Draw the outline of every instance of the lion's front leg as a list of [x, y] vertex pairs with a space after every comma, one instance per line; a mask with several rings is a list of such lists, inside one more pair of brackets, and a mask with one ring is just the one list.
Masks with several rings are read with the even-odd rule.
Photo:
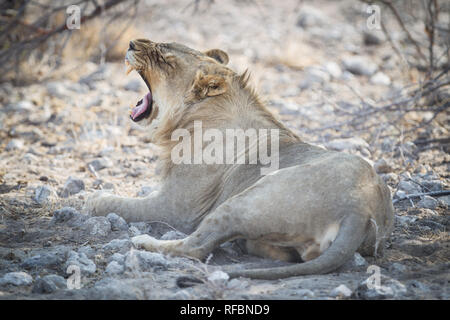
[[165, 200], [160, 197], [155, 196], [144, 198], [131, 198], [118, 196], [104, 191], [98, 191], [90, 195], [87, 199], [85, 205], [85, 210], [95, 216], [103, 216], [111, 213], [115, 213], [123, 217], [128, 222], [156, 220], [163, 220], [167, 217], [167, 213], [162, 204]]

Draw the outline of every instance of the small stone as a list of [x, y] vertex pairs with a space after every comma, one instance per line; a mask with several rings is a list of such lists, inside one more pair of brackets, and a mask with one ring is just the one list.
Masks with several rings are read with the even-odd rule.
[[52, 293], [58, 289], [56, 285], [52, 282], [41, 278], [37, 278], [32, 289], [32, 293], [43, 294], [47, 294]]
[[403, 274], [407, 272], [408, 270], [409, 269], [405, 266], [399, 263], [395, 262], [389, 267], [389, 271], [393, 272], [397, 272]]
[[130, 240], [128, 239], [114, 239], [109, 242], [102, 247], [103, 250], [116, 251], [123, 251], [121, 252], [128, 251], [132, 246], [132, 244]]
[[377, 70], [378, 66], [373, 62], [368, 59], [361, 56], [350, 56], [352, 57], [347, 57], [343, 59], [343, 65], [346, 70], [356, 75], [372, 76]]
[[5, 150], [6, 151], [18, 150], [23, 149], [24, 145], [24, 142], [21, 140], [17, 139], [13, 139], [6, 145]]
[[176, 231], [172, 230], [167, 232], [159, 239], [164, 240], [173, 240], [182, 239], [186, 237], [187, 235], [179, 231]]
[[346, 286], [345, 285], [341, 285], [335, 288], [331, 291], [331, 295], [335, 297], [343, 297], [347, 298], [351, 296], [352, 295], [352, 291]]
[[408, 194], [411, 194], [420, 193], [421, 191], [420, 187], [416, 184], [411, 181], [401, 180], [398, 185], [397, 188], [404, 191]]
[[385, 40], [385, 38], [381, 32], [377, 32], [377, 30], [364, 30], [363, 33], [363, 41], [365, 45], [378, 45], [384, 42]]
[[370, 82], [373, 84], [378, 85], [383, 85], [388, 86], [391, 84], [391, 80], [390, 79], [387, 75], [382, 72], [378, 72], [370, 78]]
[[408, 227], [417, 220], [417, 217], [411, 216], [400, 216], [396, 215], [396, 219], [399, 223], [400, 225], [404, 227]]
[[354, 292], [352, 297], [359, 299], [369, 300], [390, 299], [399, 299], [407, 293], [407, 290], [405, 286], [397, 280], [389, 278], [385, 276], [381, 275], [381, 284], [377, 286], [377, 285], [371, 282], [373, 278], [369, 278], [360, 284]]
[[63, 207], [62, 209], [56, 210], [54, 211], [52, 220], [50, 221], [50, 225], [52, 225], [58, 223], [64, 223], [71, 222], [68, 224], [72, 226], [78, 223], [82, 223], [87, 217], [84, 215], [80, 213], [75, 209], [71, 207]]
[[325, 70], [330, 74], [330, 76], [336, 79], [339, 79], [342, 75], [342, 71], [339, 65], [335, 62], [327, 62], [324, 66]]
[[297, 26], [307, 29], [306, 28], [312, 27], [318, 25], [322, 25], [327, 19], [321, 11], [313, 7], [307, 6], [303, 6], [301, 10], [297, 19]]
[[132, 227], [136, 227], [140, 232], [140, 234], [149, 234], [152, 230], [150, 224], [143, 222], [131, 222], [130, 224], [130, 228]]
[[123, 254], [119, 253], [115, 253], [109, 258], [109, 262], [114, 261], [118, 262], [119, 264], [123, 264], [125, 259], [125, 256]]
[[86, 254], [82, 253], [80, 254], [74, 251], [69, 252], [69, 256], [65, 266], [66, 269], [70, 266], [74, 265], [80, 267], [81, 272], [86, 272], [90, 274], [91, 274], [95, 273], [96, 269], [96, 267], [95, 263], [86, 256]]
[[107, 266], [105, 270], [106, 273], [113, 274], [120, 274], [124, 272], [124, 266], [120, 264], [116, 261], [111, 261]]
[[83, 190], [85, 190], [85, 185], [83, 181], [83, 180], [70, 177], [69, 177], [59, 195], [60, 197], [65, 198], [78, 193]]
[[92, 246], [86, 245], [81, 247], [80, 247], [77, 252], [80, 254], [84, 254], [89, 258], [94, 258], [95, 254], [96, 254], [96, 250], [91, 247]]
[[125, 260], [124, 265], [127, 270], [136, 271], [147, 271], [151, 270], [160, 269], [166, 270], [169, 265], [169, 262], [162, 254], [140, 250], [131, 249], [125, 256]]
[[242, 290], [248, 287], [249, 285], [249, 283], [247, 281], [238, 279], [234, 278], [236, 279], [230, 279], [232, 280], [228, 281], [227, 286], [228, 289], [237, 290]]
[[131, 237], [137, 236], [142, 234], [140, 230], [135, 226], [130, 226], [130, 229], [129, 227], [128, 231]]
[[128, 230], [128, 225], [124, 219], [115, 213], [109, 213], [106, 217], [109, 221], [111, 223], [111, 227], [112, 231]]
[[99, 217], [94, 217], [90, 218], [84, 223], [83, 228], [89, 235], [94, 236], [99, 236], [103, 237], [108, 235], [111, 231], [111, 224], [107, 218], [98, 216]]
[[434, 198], [427, 195], [426, 195], [417, 203], [417, 207], [422, 208], [434, 210], [439, 205], [439, 201]]
[[33, 281], [33, 280], [32, 276], [25, 272], [11, 272], [6, 274], [1, 278], [0, 279], [0, 285], [4, 285], [9, 284], [16, 286], [25, 286], [30, 285]]
[[311, 298], [315, 297], [315, 296], [314, 292], [308, 289], [299, 289], [295, 291], [297, 297], [298, 296], [304, 298]]
[[392, 172], [392, 169], [385, 159], [380, 159], [375, 162], [374, 167], [375, 171], [380, 174], [384, 174]]
[[99, 158], [92, 161], [88, 163], [88, 168], [92, 170], [93, 167], [94, 171], [99, 171], [103, 169], [112, 167], [113, 166], [113, 162], [108, 158], [104, 157], [105, 158]]
[[33, 199], [35, 202], [41, 205], [42, 205], [48, 202], [49, 200], [49, 196], [53, 193], [52, 189], [48, 186], [47, 185], [43, 185], [36, 188], [35, 193]]
[[222, 285], [226, 284], [229, 279], [230, 278], [228, 274], [220, 270], [217, 270], [213, 272], [207, 277], [208, 281], [209, 281], [216, 285]]

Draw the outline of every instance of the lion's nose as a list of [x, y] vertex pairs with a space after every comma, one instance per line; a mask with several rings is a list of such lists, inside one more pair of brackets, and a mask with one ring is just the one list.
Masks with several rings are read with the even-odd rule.
[[136, 48], [132, 41], [130, 41], [129, 46], [129, 50], [133, 50], [132, 51], [136, 49]]

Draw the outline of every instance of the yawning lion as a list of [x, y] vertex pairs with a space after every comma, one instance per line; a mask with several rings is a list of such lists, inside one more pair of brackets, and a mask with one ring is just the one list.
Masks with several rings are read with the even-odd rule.
[[[126, 62], [129, 68], [138, 72], [150, 90], [130, 113], [131, 119], [147, 127], [153, 143], [162, 147], [163, 180], [159, 189], [145, 198], [127, 198], [101, 193], [90, 195], [86, 207], [95, 215], [104, 215], [113, 212], [120, 214], [128, 221], [163, 221], [190, 235], [181, 240], [158, 240], [147, 235], [137, 236], [131, 239], [135, 246], [149, 250], [198, 258], [203, 258], [223, 242], [235, 239], [245, 239], [248, 253], [279, 260], [303, 262], [281, 267], [235, 271], [231, 271], [229, 276], [244, 276], [253, 278], [272, 279], [300, 275], [326, 273], [337, 269], [353, 256], [356, 251], [366, 255], [373, 255], [381, 251], [393, 227], [393, 208], [389, 189], [368, 163], [358, 156], [330, 151], [306, 143], [276, 119], [261, 102], [254, 90], [249, 87], [247, 73], [239, 75], [225, 66], [229, 59], [226, 53], [217, 49], [201, 52], [176, 43], [157, 43], [143, 39], [132, 40], [126, 55]], [[172, 133], [181, 128], [192, 134], [196, 123], [201, 122], [203, 130], [213, 129], [225, 136], [228, 129], [276, 130], [278, 134], [278, 168], [266, 175], [261, 174], [262, 163], [224, 163], [205, 164], [174, 163], [171, 158], [172, 151], [179, 141], [172, 139]], [[249, 142], [243, 151], [248, 158], [255, 149]]]

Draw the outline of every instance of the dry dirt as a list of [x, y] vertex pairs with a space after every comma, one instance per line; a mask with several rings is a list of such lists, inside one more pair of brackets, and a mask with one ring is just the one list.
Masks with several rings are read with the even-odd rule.
[[[96, 64], [92, 62], [67, 67], [68, 75], [18, 87], [4, 82], [0, 89], [0, 299], [99, 299], [220, 299], [450, 299], [450, 238], [449, 197], [418, 197], [401, 201], [403, 195], [449, 189], [449, 147], [437, 144], [414, 144], [415, 140], [449, 137], [448, 114], [439, 115], [423, 131], [407, 131], [430, 114], [413, 112], [398, 120], [395, 127], [385, 125], [391, 115], [377, 113], [367, 119], [368, 129], [356, 130], [350, 126], [333, 127], [360, 111], [364, 101], [377, 103], [395, 95], [417, 75], [414, 71], [405, 72], [388, 42], [382, 39], [375, 45], [365, 45], [363, 38], [367, 16], [361, 3], [353, 1], [228, 1], [207, 6], [203, 1], [197, 14], [183, 1], [148, 1], [142, 3], [136, 27], [141, 36], [157, 41], [176, 41], [198, 49], [221, 48], [229, 53], [231, 67], [240, 73], [249, 68], [252, 75], [252, 83], [273, 112], [306, 141], [362, 156], [375, 164], [391, 188], [395, 203], [396, 225], [384, 257], [363, 259], [359, 256], [339, 271], [326, 275], [297, 277], [275, 281], [241, 279], [229, 281], [215, 270], [224, 265], [277, 265], [281, 263], [256, 258], [243, 253], [238, 243], [223, 245], [205, 262], [145, 254], [131, 248], [128, 239], [136, 233], [146, 232], [158, 238], [175, 236], [170, 227], [158, 222], [129, 225], [117, 230], [96, 231], [76, 214], [70, 219], [56, 219], [55, 210], [70, 206], [80, 211], [87, 195], [97, 189], [111, 189], [118, 195], [141, 196], [156, 186], [158, 177], [157, 148], [149, 143], [146, 132], [129, 121], [128, 110], [145, 92], [145, 86], [136, 73], [125, 77], [125, 66], [121, 63]], [[71, 259], [82, 268], [80, 289], [56, 288], [46, 275], [56, 275], [70, 281], [67, 268]], [[378, 69], [371, 75], [357, 75], [348, 71], [343, 60], [355, 57], [366, 59], [362, 67]], [[382, 288], [376, 291], [361, 283], [371, 276], [369, 265], [379, 266]], [[84, 190], [65, 198], [66, 182], [70, 177], [84, 181]], [[183, 288], [178, 287], [176, 280], [182, 275], [194, 275], [203, 281]], [[24, 285], [13, 285], [3, 277], [10, 272], [26, 272], [32, 280], [21, 274]], [[334, 289], [344, 284], [352, 293]]]

